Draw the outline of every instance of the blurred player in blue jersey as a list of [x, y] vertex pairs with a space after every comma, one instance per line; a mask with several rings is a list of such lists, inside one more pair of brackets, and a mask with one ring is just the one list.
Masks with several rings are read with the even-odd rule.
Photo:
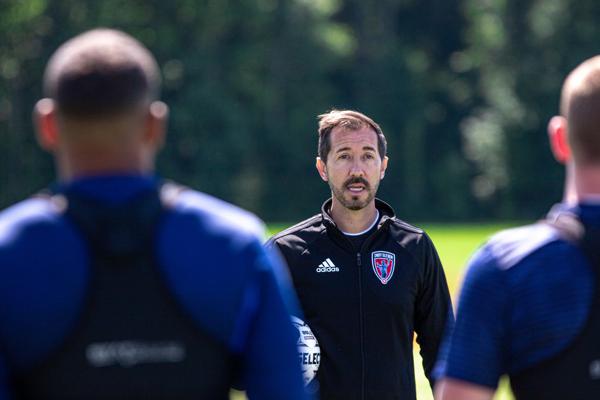
[[263, 224], [253, 215], [209, 196], [160, 180], [154, 173], [154, 158], [164, 140], [167, 106], [158, 100], [160, 80], [158, 67], [152, 55], [135, 39], [119, 31], [102, 29], [87, 32], [63, 44], [49, 60], [44, 79], [45, 98], [34, 107], [39, 143], [55, 157], [59, 180], [49, 191], [14, 205], [0, 214], [0, 399], [227, 399], [232, 384], [240, 382], [251, 399], [305, 399], [296, 346], [297, 333], [289, 317], [295, 302], [290, 286], [278, 276], [279, 264], [261, 246]]
[[460, 295], [455, 326], [445, 340], [435, 372], [440, 379], [436, 387], [436, 398], [446, 400], [483, 400], [492, 398], [501, 375], [508, 374], [516, 399], [600, 399], [600, 258], [600, 55], [584, 62], [570, 74], [563, 85], [560, 115], [552, 118], [548, 128], [551, 146], [556, 159], [567, 166], [565, 201], [552, 209], [546, 220], [533, 225], [504, 231], [495, 236], [475, 254], [469, 265]]

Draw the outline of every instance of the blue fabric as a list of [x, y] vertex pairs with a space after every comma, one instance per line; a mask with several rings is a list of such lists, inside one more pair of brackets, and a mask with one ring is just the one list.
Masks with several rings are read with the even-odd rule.
[[[189, 190], [182, 192], [162, 222], [159, 230], [157, 255], [168, 285], [191, 317], [201, 327], [219, 339], [245, 360], [245, 384], [251, 398], [278, 398], [305, 399], [296, 349], [296, 333], [288, 314], [298, 312], [295, 296], [288, 281], [276, 278], [284, 268], [276, 257], [267, 253], [261, 244], [264, 226], [255, 216], [210, 196]], [[28, 199], [0, 213], [0, 399], [5, 399], [8, 385], [3, 369], [18, 371], [30, 367], [56, 348], [71, 330], [81, 309], [89, 277], [88, 258], [84, 244], [72, 226], [54, 209], [52, 203], [44, 199]], [[125, 201], [141, 191], [157, 184], [156, 177], [133, 176], [100, 176], [78, 180], [66, 185], [57, 185], [56, 190], [74, 190], [104, 202], [117, 203]]]
[[[514, 373], [547, 359], [564, 349], [574, 340], [586, 321], [593, 294], [593, 271], [587, 259], [575, 245], [562, 239], [554, 228], [541, 224], [504, 231], [494, 237], [474, 255], [468, 266], [459, 298], [455, 325], [448, 328], [434, 373], [438, 378], [449, 377], [489, 387], [495, 388], [501, 375]], [[560, 206], [563, 210], [574, 212], [587, 224], [600, 226], [600, 206], [582, 204], [571, 208]]]

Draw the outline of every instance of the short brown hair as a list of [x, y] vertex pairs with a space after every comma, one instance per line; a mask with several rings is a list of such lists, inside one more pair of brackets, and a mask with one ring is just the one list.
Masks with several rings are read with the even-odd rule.
[[53, 55], [47, 65], [44, 77], [44, 94], [55, 101], [58, 110], [65, 115], [81, 117], [92, 117], [123, 112], [139, 105], [157, 99], [160, 87], [160, 75], [158, 66], [152, 54], [137, 40], [121, 31], [109, 29], [95, 29], [83, 33], [64, 43]]
[[327, 160], [327, 156], [331, 148], [331, 143], [330, 136], [333, 129], [339, 127], [350, 130], [358, 130], [367, 127], [371, 128], [377, 135], [378, 149], [381, 159], [385, 158], [387, 151], [387, 141], [379, 125], [367, 116], [357, 111], [349, 110], [338, 110], [334, 109], [327, 113], [318, 116], [319, 123], [318, 132], [319, 137], [318, 144], [318, 155], [325, 163]]
[[600, 164], [600, 56], [596, 56], [585, 61], [569, 74], [563, 86], [561, 98], [561, 114], [568, 120], [568, 137], [575, 161], [581, 164]]

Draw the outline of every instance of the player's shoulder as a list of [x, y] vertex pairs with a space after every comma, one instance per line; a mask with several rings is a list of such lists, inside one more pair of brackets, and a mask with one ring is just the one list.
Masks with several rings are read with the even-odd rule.
[[178, 217], [193, 221], [199, 225], [204, 233], [210, 235], [246, 238], [256, 238], [262, 241], [265, 235], [265, 227], [264, 222], [252, 213], [227, 202], [207, 194], [187, 188], [178, 191], [175, 200], [171, 202], [171, 210]]
[[394, 216], [395, 217], [390, 218], [390, 226], [388, 230], [389, 234], [396, 243], [412, 253], [420, 253], [425, 249], [433, 245], [431, 241], [423, 229], [419, 228], [404, 221]]
[[528, 293], [537, 292], [546, 292], [552, 287], [552, 282], [568, 281], [570, 276], [577, 273], [579, 279], [589, 276], [585, 259], [576, 245], [568, 240], [553, 226], [543, 223], [536, 224], [503, 230], [493, 236], [473, 254], [467, 266], [463, 283], [463, 292], [476, 288], [481, 293], [481, 288], [485, 288], [496, 296], [505, 296], [511, 291], [524, 290]]
[[289, 227], [276, 234], [269, 239], [268, 245], [277, 244], [281, 246], [290, 245], [296, 243], [302, 243], [306, 244], [312, 242], [322, 235], [325, 230], [322, 214], [317, 214]]
[[423, 229], [413, 225], [405, 221], [398, 218], [399, 217], [393, 216], [395, 217], [390, 218], [391, 224], [399, 233], [404, 234], [414, 235], [418, 237], [422, 236], [425, 233]]
[[61, 226], [60, 209], [60, 205], [55, 203], [50, 197], [33, 197], [15, 204], [0, 212], [0, 245], [4, 246], [27, 237], [31, 233], [39, 233], [40, 230], [48, 230], [57, 229]]
[[558, 246], [565, 248], [574, 247], [567, 242], [556, 228], [548, 224], [542, 223], [537, 223], [529, 225], [523, 226], [503, 230], [493, 235], [483, 247], [479, 254], [486, 253], [487, 257], [493, 259], [497, 267], [502, 270], [507, 270], [515, 267], [525, 262], [532, 257], [539, 256], [552, 251]]
[[420, 235], [423, 234], [423, 230], [397, 217], [394, 210], [391, 205], [384, 201], [376, 197], [375, 202], [375, 206], [381, 216], [381, 223], [388, 223], [391, 227], [392, 234], [397, 234], [401, 235], [412, 234]]
[[421, 229], [397, 217], [393, 208], [389, 204], [382, 200], [376, 197], [375, 201], [375, 205], [377, 209], [382, 217], [381, 221], [389, 224], [391, 228], [390, 230], [392, 235], [406, 236], [407, 235], [423, 235], [424, 231]]
[[410, 253], [418, 259], [424, 254], [429, 254], [435, 246], [432, 241], [423, 229], [408, 223], [396, 217], [392, 217], [388, 231], [393, 241]]

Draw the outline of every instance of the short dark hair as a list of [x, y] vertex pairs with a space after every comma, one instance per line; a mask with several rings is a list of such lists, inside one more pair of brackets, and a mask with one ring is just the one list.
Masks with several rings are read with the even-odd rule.
[[79, 35], [63, 44], [49, 60], [44, 77], [44, 95], [55, 100], [58, 111], [68, 116], [93, 117], [123, 112], [158, 98], [160, 87], [160, 75], [158, 66], [152, 54], [137, 40], [121, 31], [109, 29], [95, 29]]
[[379, 125], [367, 116], [357, 111], [351, 110], [338, 110], [334, 109], [327, 113], [318, 116], [319, 123], [318, 132], [319, 137], [318, 144], [318, 155], [325, 163], [327, 160], [327, 156], [331, 148], [331, 142], [330, 138], [332, 130], [337, 127], [341, 127], [350, 130], [358, 130], [364, 127], [369, 127], [377, 134], [378, 150], [382, 161], [387, 153], [387, 141]]

